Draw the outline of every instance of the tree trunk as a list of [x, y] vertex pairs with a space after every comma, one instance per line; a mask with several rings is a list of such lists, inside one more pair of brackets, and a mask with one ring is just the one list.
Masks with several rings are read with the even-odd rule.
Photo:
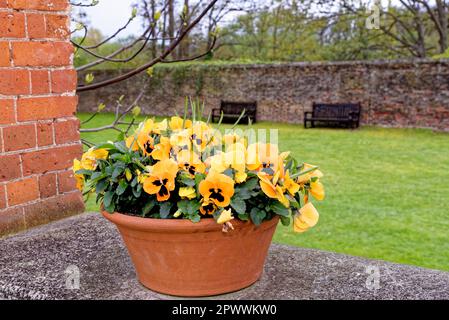
[[[154, 20], [155, 15], [156, 11], [156, 5], [155, 0], [151, 0], [150, 7], [151, 16], [149, 18], [150, 23], [152, 24], [151, 27], [151, 35], [153, 38], [156, 37], [156, 28], [157, 26], [155, 21]], [[152, 58], [154, 59], [157, 55], [157, 41], [151, 41], [151, 50]]]
[[[174, 41], [175, 31], [175, 24], [176, 24], [174, 12], [174, 1], [176, 0], [167, 0], [168, 2], [168, 20], [169, 18], [168, 27], [168, 35], [172, 40], [170, 41]], [[174, 50], [172, 54], [173, 58], [176, 59], [176, 50]]]
[[[178, 58], [186, 58], [189, 56], [190, 50], [190, 38], [188, 34], [181, 43], [178, 49]], [[182, 23], [181, 29], [184, 30], [187, 25], [189, 24], [190, 20], [190, 13], [189, 0], [184, 0], [183, 15], [184, 20], [180, 22]]]
[[438, 0], [436, 1], [437, 9], [437, 14], [439, 21], [440, 26], [439, 41], [439, 47], [440, 53], [444, 53], [447, 50], [448, 46], [448, 9], [446, 3], [445, 5], [445, 1]]

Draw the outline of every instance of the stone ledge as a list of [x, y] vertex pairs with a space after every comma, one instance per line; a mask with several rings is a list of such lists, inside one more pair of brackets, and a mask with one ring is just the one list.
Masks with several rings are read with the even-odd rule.
[[[152, 292], [140, 285], [136, 279], [134, 269], [115, 227], [96, 213], [89, 213], [73, 217], [36, 228], [20, 234], [0, 240], [0, 298], [13, 299], [41, 298], [52, 299], [169, 299], [173, 298]], [[218, 297], [228, 299], [449, 299], [449, 273], [445, 272], [315, 250], [272, 244], [262, 279], [251, 287], [238, 292]], [[71, 265], [75, 265], [81, 270], [80, 289], [66, 289], [66, 268]], [[377, 267], [380, 272], [380, 289], [367, 289], [368, 267]]]

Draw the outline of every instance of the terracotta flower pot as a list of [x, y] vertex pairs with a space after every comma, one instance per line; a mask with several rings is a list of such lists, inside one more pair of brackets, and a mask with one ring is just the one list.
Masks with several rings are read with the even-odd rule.
[[269, 247], [278, 221], [278, 217], [255, 227], [252, 223], [232, 220], [235, 230], [223, 234], [220, 226], [212, 219], [203, 219], [198, 223], [193, 223], [187, 220], [170, 220], [142, 218], [115, 213], [102, 212], [105, 217], [117, 226], [127, 247], [132, 260], [135, 266], [139, 281], [145, 286], [157, 292], [179, 296], [206, 296], [222, 294], [238, 290], [249, 286], [260, 278]]

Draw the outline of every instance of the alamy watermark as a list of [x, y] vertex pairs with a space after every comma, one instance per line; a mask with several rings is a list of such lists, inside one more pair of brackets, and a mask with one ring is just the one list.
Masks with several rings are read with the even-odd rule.
[[80, 289], [80, 272], [79, 268], [75, 265], [71, 265], [66, 268], [65, 272], [65, 276], [66, 274], [65, 285], [66, 289], [72, 290], [76, 290]]
[[380, 285], [380, 276], [381, 278], [380, 272], [380, 268], [377, 266], [366, 266], [365, 272], [368, 274], [365, 284], [366, 288], [370, 290], [377, 290], [381, 288]]

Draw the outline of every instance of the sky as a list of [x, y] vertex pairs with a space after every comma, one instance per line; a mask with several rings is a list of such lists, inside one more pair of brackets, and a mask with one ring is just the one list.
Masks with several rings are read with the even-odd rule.
[[[85, 11], [88, 15], [91, 22], [91, 26], [99, 29], [105, 36], [110, 35], [113, 33], [119, 28], [124, 25], [131, 15], [132, 9], [132, 5], [138, 1], [135, 0], [99, 0], [99, 3], [94, 7], [88, 7]], [[140, 34], [142, 28], [139, 19], [135, 19], [130, 26], [121, 33], [121, 37], [125, 37], [129, 35], [133, 35]], [[387, 4], [390, 0], [381, 0], [383, 5]], [[83, 3], [88, 3], [92, 0], [82, 0]], [[392, 0], [393, 4], [398, 2], [398, 0]]]
[[[125, 24], [131, 15], [132, 9], [132, 5], [136, 0], [100, 0], [98, 4], [94, 7], [90, 7], [85, 10], [89, 17], [92, 26], [101, 30], [104, 35], [109, 35], [115, 32], [119, 28]], [[139, 20], [135, 19], [130, 26], [121, 33], [124, 37], [133, 34], [139, 34], [141, 30], [141, 26]], [[89, 1], [84, 1], [85, 3], [89, 3]]]

